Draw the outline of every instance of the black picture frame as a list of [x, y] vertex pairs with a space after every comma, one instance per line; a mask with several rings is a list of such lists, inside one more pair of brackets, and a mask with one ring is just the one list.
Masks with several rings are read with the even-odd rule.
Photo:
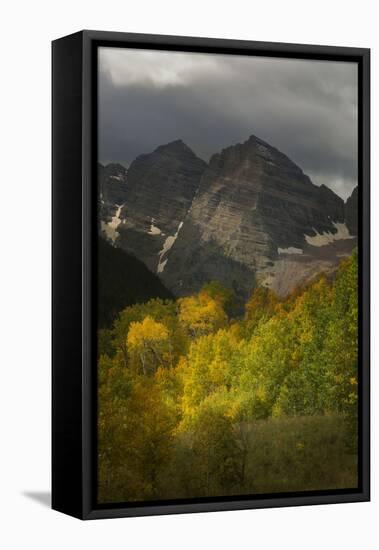
[[[366, 501], [370, 499], [370, 277], [370, 49], [169, 36], [135, 34], [85, 30], [52, 42], [52, 116], [53, 243], [52, 382], [52, 508], [81, 519], [87, 519], [292, 506]], [[97, 47], [108, 46], [194, 52], [273, 56], [277, 57], [358, 62], [359, 84], [358, 165], [359, 179], [359, 317], [359, 488], [352, 490], [321, 491], [229, 498], [217, 498], [136, 504], [96, 506], [96, 337], [96, 252], [97, 230], [96, 212], [97, 114]]]

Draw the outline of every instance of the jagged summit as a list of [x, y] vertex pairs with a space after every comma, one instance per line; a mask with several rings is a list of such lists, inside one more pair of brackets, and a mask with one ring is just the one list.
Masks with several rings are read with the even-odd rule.
[[159, 146], [150, 153], [144, 154], [139, 156], [136, 160], [141, 157], [144, 158], [149, 157], [154, 154], [176, 156], [181, 156], [185, 155], [193, 157], [196, 157], [195, 153], [192, 150], [182, 139], [178, 139]]
[[123, 205], [111, 222], [117, 225], [116, 245], [134, 254], [162, 279], [166, 286], [177, 295], [187, 294], [198, 290], [207, 281], [215, 279], [245, 296], [250, 292], [256, 281], [283, 294], [321, 271], [334, 269], [339, 258], [352, 250], [355, 240], [354, 213], [357, 207], [355, 194], [347, 204], [328, 187], [314, 185], [308, 176], [286, 155], [255, 135], [251, 135], [245, 142], [233, 145], [212, 156], [208, 165], [202, 160], [180, 139], [158, 147], [151, 153], [138, 156], [128, 169]]
[[116, 163], [112, 162], [107, 164], [103, 166], [108, 172], [110, 174], [114, 174], [118, 175], [121, 173], [125, 173], [127, 172], [127, 168], [123, 165], [120, 163]]
[[224, 149], [212, 156], [209, 163], [211, 167], [217, 169], [219, 165], [226, 166], [235, 163], [245, 164], [245, 165], [253, 163], [267, 170], [271, 173], [275, 167], [283, 172], [291, 174], [303, 176], [303, 182], [308, 184], [312, 183], [308, 176], [305, 175], [300, 167], [293, 162], [289, 157], [268, 143], [252, 134], [246, 141], [232, 145]]
[[177, 235], [180, 226], [187, 215], [199, 186], [201, 177], [207, 165], [180, 139], [161, 146], [157, 148], [151, 153], [138, 156], [130, 165], [127, 176], [127, 183], [124, 204], [118, 215], [120, 222], [117, 227], [117, 245], [139, 258], [154, 272], [163, 272], [165, 258]]

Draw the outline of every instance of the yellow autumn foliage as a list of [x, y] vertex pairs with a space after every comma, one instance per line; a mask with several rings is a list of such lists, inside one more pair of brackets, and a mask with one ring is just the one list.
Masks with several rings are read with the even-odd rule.
[[196, 295], [178, 299], [179, 309], [179, 321], [185, 326], [192, 336], [197, 336], [211, 332], [220, 328], [226, 324], [227, 318], [220, 301], [211, 297], [206, 291], [201, 291]]
[[[360, 380], [358, 374], [358, 331], [357, 254], [343, 261], [334, 278], [322, 276], [280, 300], [271, 290], [257, 287], [246, 304], [245, 313], [231, 314], [230, 293], [214, 282], [207, 285], [197, 294], [170, 301], [153, 300], [127, 308], [121, 312], [112, 329], [102, 332], [99, 339], [99, 416], [99, 483], [101, 496], [107, 501], [206, 496], [214, 494], [241, 494], [258, 486], [264, 478], [279, 439], [282, 461], [276, 460], [279, 488], [284, 489], [303, 471], [305, 479], [314, 479], [314, 472], [322, 462], [317, 453], [324, 452], [323, 445], [328, 445], [328, 454], [337, 453], [331, 486], [341, 471], [340, 461], [347, 460], [344, 451], [334, 451], [337, 440], [342, 450], [348, 445], [352, 461], [357, 439], [357, 406]], [[316, 487], [322, 489], [326, 479], [322, 471]], [[309, 433], [296, 428], [309, 425]]]
[[133, 322], [131, 323], [127, 337], [127, 347], [134, 348], [142, 347], [148, 343], [159, 342], [166, 340], [168, 338], [169, 334], [168, 330], [163, 323], [158, 322], [148, 316], [141, 322]]

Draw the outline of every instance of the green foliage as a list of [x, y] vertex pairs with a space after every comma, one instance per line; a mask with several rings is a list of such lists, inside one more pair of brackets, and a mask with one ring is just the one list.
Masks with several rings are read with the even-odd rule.
[[240, 467], [241, 454], [234, 431], [232, 420], [221, 411], [207, 404], [202, 404], [197, 413], [192, 423], [192, 448], [196, 459], [194, 465], [200, 494], [213, 495], [220, 495], [237, 484]]
[[221, 285], [218, 281], [210, 281], [203, 286], [202, 290], [206, 293], [212, 298], [219, 302], [222, 307], [227, 315], [231, 317], [235, 316], [238, 310], [237, 298], [233, 290], [225, 287]]
[[279, 298], [274, 292], [267, 288], [258, 286], [254, 290], [250, 298], [245, 306], [245, 315], [246, 325], [249, 331], [252, 332], [262, 320], [268, 320], [275, 312], [278, 308], [279, 302]]
[[180, 373], [183, 385], [182, 406], [184, 417], [190, 417], [203, 400], [213, 393], [222, 390], [228, 391], [232, 387], [233, 379], [237, 376], [234, 372], [232, 359], [239, 346], [239, 341], [232, 332], [226, 329], [222, 329], [213, 334], [206, 335], [200, 337], [191, 343], [187, 357], [182, 359], [180, 366]]
[[233, 319], [233, 293], [213, 281], [204, 286], [198, 294], [174, 300], [152, 299], [145, 303], [132, 305], [121, 311], [110, 328], [98, 331], [98, 367], [99, 499], [104, 502], [300, 490], [353, 487], [356, 483], [357, 405], [358, 393], [358, 260], [356, 253], [342, 261], [334, 278], [321, 277], [281, 300], [270, 289], [256, 288], [246, 305], [244, 319]]
[[170, 459], [173, 449], [174, 438], [173, 433], [176, 421], [175, 411], [164, 400], [159, 387], [153, 380], [142, 377], [135, 377], [128, 398], [121, 399], [112, 397], [100, 402], [99, 427], [99, 498], [105, 502], [112, 501], [151, 499], [156, 498], [159, 492], [159, 478], [162, 468]]

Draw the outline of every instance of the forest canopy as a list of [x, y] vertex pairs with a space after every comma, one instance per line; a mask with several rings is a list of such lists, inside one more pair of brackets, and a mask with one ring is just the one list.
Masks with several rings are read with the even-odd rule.
[[214, 281], [209, 282], [196, 294], [175, 300], [158, 298], [123, 308], [109, 328], [98, 330], [98, 502], [146, 501], [150, 500], [356, 487], [357, 482], [356, 447], [357, 443], [358, 357], [358, 260], [356, 251], [349, 258], [342, 260], [334, 277], [321, 276], [283, 299], [267, 288], [257, 287], [245, 305], [244, 316], [234, 317], [233, 292]]

